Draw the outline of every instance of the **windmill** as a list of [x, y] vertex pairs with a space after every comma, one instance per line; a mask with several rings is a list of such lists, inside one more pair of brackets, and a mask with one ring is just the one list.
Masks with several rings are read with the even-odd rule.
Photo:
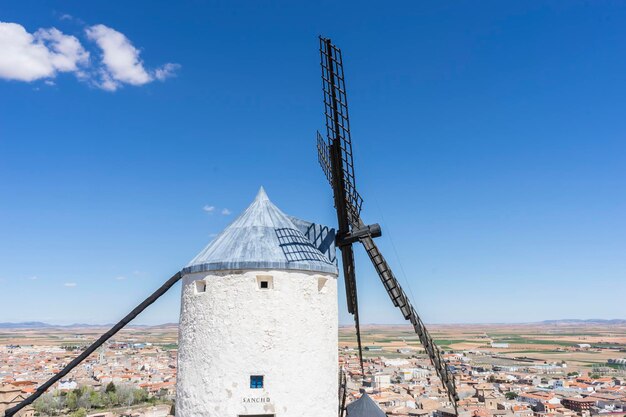
[[[197, 274], [214, 271], [214, 278], [223, 277], [222, 271], [247, 269], [251, 277], [259, 270], [267, 269], [280, 270], [275, 277], [279, 281], [298, 274], [307, 276], [308, 283], [328, 300], [333, 299], [334, 307], [326, 300], [325, 324], [319, 327], [327, 331], [325, 358], [330, 360], [336, 353], [337, 341], [332, 339], [330, 333], [336, 338], [336, 316], [336, 292], [336, 286], [323, 291], [324, 285], [338, 275], [334, 261], [333, 230], [287, 216], [270, 202], [262, 189], [252, 205], [185, 268], [177, 272], [152, 294], [55, 375], [36, 389], [33, 394], [17, 405], [5, 411], [5, 417], [11, 417], [32, 403], [122, 329], [179, 281], [183, 280], [183, 299], [201, 300], [208, 291], [206, 278], [198, 279]], [[453, 377], [448, 371], [438, 349], [373, 240], [382, 234], [378, 224], [366, 225], [360, 216], [363, 199], [356, 190], [346, 95], [341, 51], [332, 44], [330, 39], [320, 38], [320, 43], [326, 124], [326, 139], [318, 131], [318, 146], [319, 160], [333, 189], [335, 206], [337, 210], [338, 228], [334, 244], [340, 248], [347, 295], [348, 309], [355, 319], [360, 361], [363, 368], [353, 244], [361, 241], [394, 304], [413, 325], [455, 407], [458, 399]], [[265, 291], [273, 288], [273, 277], [256, 275], [254, 291]], [[250, 375], [250, 388], [263, 388], [263, 375]], [[339, 400], [339, 413], [343, 414], [346, 393], [345, 386]], [[195, 353], [202, 354], [202, 348], [212, 342], [207, 340], [196, 347]], [[337, 369], [336, 356], [333, 364], [327, 361], [325, 370]], [[188, 367], [198, 377], [198, 369], [191, 360]], [[288, 300], [299, 299], [302, 292], [295, 292]], [[319, 342], [314, 333], [309, 332], [301, 338], [312, 337]], [[323, 382], [316, 385], [331, 387], [333, 382]], [[345, 385], [345, 377], [340, 376], [339, 385]], [[241, 248], [250, 248], [250, 242], [255, 250], [247, 252]], [[263, 254], [262, 259], [253, 258], [258, 253]], [[230, 259], [235, 254], [240, 254], [242, 258]], [[325, 391], [324, 398], [332, 399]], [[292, 387], [286, 386], [285, 394]], [[195, 379], [186, 385], [194, 385]], [[194, 301], [195, 308], [201, 304]], [[323, 372], [327, 377], [332, 372]], [[253, 229], [254, 233], [245, 232]]]
[[458, 398], [453, 376], [446, 366], [440, 351], [393, 273], [389, 265], [375, 243], [374, 238], [381, 236], [381, 229], [378, 224], [366, 225], [360, 217], [363, 200], [356, 188], [347, 98], [341, 50], [334, 45], [329, 38], [319, 37], [320, 47], [326, 133], [325, 137], [317, 131], [318, 160], [332, 188], [338, 223], [336, 245], [341, 251], [348, 310], [354, 317], [360, 364], [363, 372], [363, 361], [353, 244], [360, 242], [366, 251], [394, 306], [399, 308], [405, 320], [410, 321], [439, 377], [456, 411]]

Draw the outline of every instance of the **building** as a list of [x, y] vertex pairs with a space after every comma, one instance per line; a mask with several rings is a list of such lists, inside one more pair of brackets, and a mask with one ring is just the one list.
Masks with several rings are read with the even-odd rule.
[[373, 382], [373, 386], [375, 389], [379, 389], [386, 388], [391, 386], [391, 375], [389, 374], [384, 374], [380, 373], [382, 374], [377, 374], [372, 376]]
[[334, 230], [287, 216], [272, 203], [261, 188], [254, 202], [183, 269], [183, 277], [179, 340], [176, 412], [178, 417], [236, 417], [241, 415], [299, 417], [335, 417], [338, 409], [338, 339], [337, 268], [334, 259]]
[[463, 408], [459, 408], [458, 413], [452, 408], [444, 407], [446, 408], [438, 408], [433, 414], [434, 417], [470, 417], [474, 414], [471, 411]]
[[600, 409], [610, 410], [613, 411], [620, 410], [625, 411], [626, 401], [626, 394], [622, 395], [615, 393], [593, 393], [586, 399], [594, 399], [596, 406]]
[[[17, 405], [26, 398], [25, 396], [19, 388], [15, 386], [10, 384], [0, 386], [0, 415], [4, 415], [6, 410], [13, 407]], [[34, 417], [34, 409], [29, 406], [24, 408], [20, 412], [15, 415], [18, 417]]]
[[585, 411], [590, 409], [595, 406], [596, 401], [592, 398], [565, 398], [561, 400], [561, 404], [566, 408], [579, 412]]
[[499, 392], [495, 391], [485, 395], [484, 400], [485, 406], [487, 409], [496, 410], [498, 409], [498, 403], [504, 399], [504, 395], [503, 395]]
[[378, 346], [365, 346], [364, 349], [365, 351], [374, 352], [382, 352], [382, 347]]
[[478, 384], [474, 387], [475, 391], [475, 395], [478, 399], [481, 402], [485, 402], [485, 397], [486, 397], [491, 394], [495, 391], [495, 389], [493, 385], [488, 383], [481, 383], [479, 384]]
[[533, 391], [529, 392], [520, 392], [516, 400], [529, 404], [534, 411], [542, 412], [546, 410], [549, 406], [556, 405], [560, 404], [560, 400], [556, 397], [554, 393], [546, 391]]

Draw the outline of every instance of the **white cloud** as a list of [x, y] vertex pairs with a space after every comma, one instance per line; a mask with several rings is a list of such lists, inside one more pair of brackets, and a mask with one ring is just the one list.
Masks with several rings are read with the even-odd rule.
[[139, 57], [139, 51], [135, 48], [124, 34], [104, 25], [100, 24], [86, 28], [87, 37], [91, 40], [95, 41], [102, 50], [102, 61], [107, 71], [113, 80], [134, 85], [142, 85], [152, 81], [152, 77], [144, 68], [143, 63]]
[[77, 285], [76, 283], [72, 282], [67, 282], [63, 284], [66, 287], [76, 287]]
[[44, 78], [54, 78], [58, 72], [78, 72], [80, 67], [89, 64], [89, 53], [85, 50], [76, 37], [64, 34], [55, 28], [45, 29], [40, 29], [33, 34], [27, 32], [23, 26], [15, 23], [0, 22], [0, 78], [29, 82]]
[[159, 81], [163, 81], [169, 78], [176, 76], [176, 71], [180, 69], [181, 66], [179, 64], [171, 63], [167, 63], [160, 67], [156, 69], [154, 73], [155, 78], [159, 80]]
[[[123, 33], [101, 24], [90, 26], [85, 29], [85, 35], [89, 41], [93, 41], [100, 52], [100, 60], [90, 60], [90, 54], [75, 36], [67, 35], [55, 28], [40, 29], [31, 34], [21, 25], [16, 23], [0, 22], [0, 78], [28, 82], [44, 79], [47, 85], [54, 85], [52, 80], [59, 73], [72, 73], [80, 80], [108, 91], [115, 91], [125, 84], [139, 86], [158, 80], [163, 81], [176, 75], [180, 65], [175, 63], [167, 63], [155, 69], [147, 69], [140, 56], [140, 52]], [[62, 21], [75, 20], [72, 16], [65, 14], [60, 17]]]
[[[217, 211], [215, 206], [205, 205], [203, 208], [204, 211], [210, 214], [212, 214]], [[231, 214], [231, 212], [228, 208], [224, 208], [219, 211], [221, 214], [226, 216]]]
[[31, 280], [38, 280], [38, 277], [36, 276], [32, 276], [27, 279]]
[[105, 90], [114, 91], [123, 84], [128, 84], [138, 86], [149, 83], [157, 79], [162, 81], [173, 76], [180, 65], [172, 63], [168, 63], [153, 71], [147, 70], [140, 56], [140, 52], [123, 33], [104, 25], [100, 24], [86, 28], [87, 38], [97, 43], [102, 51], [102, 68], [98, 71], [100, 79], [98, 85]]
[[126, 280], [126, 277], [124, 276], [118, 276], [114, 278], [117, 280]]
[[51, 56], [53, 64], [59, 71], [66, 72], [73, 72], [77, 71], [79, 65], [88, 63], [89, 58], [89, 54], [83, 47], [77, 38], [73, 36], [64, 34], [56, 28], [40, 29], [34, 35], [50, 45], [49, 47], [53, 52]]

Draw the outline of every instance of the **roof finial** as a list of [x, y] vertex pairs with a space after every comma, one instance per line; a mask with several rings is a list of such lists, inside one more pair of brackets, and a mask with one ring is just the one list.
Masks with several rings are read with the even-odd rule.
[[269, 201], [269, 199], [267, 195], [263, 186], [261, 186], [258, 192], [256, 198], [255, 196], [255, 201]]

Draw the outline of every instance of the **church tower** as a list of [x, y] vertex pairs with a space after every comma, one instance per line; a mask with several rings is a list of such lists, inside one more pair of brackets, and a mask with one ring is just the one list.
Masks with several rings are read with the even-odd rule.
[[338, 409], [338, 331], [337, 269], [335, 261], [334, 230], [288, 216], [275, 206], [261, 188], [254, 202], [184, 268], [180, 319], [176, 417], [335, 417]]

